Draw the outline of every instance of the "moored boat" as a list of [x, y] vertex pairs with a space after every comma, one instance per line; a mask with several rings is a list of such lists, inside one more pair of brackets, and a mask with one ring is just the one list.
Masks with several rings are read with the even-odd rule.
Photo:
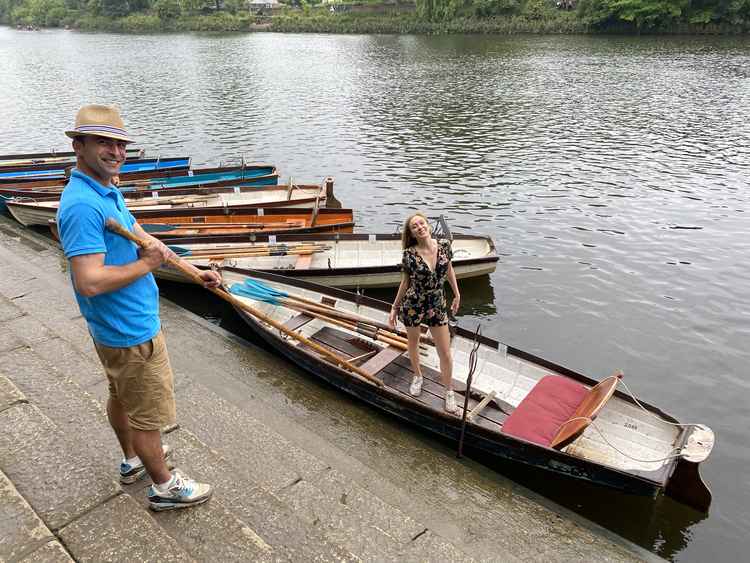
[[352, 209], [308, 208], [256, 208], [244, 206], [239, 207], [203, 209], [197, 208], [178, 210], [142, 210], [132, 213], [145, 230], [157, 238], [171, 238], [183, 236], [204, 237], [213, 237], [217, 235], [248, 235], [250, 240], [260, 233], [269, 234], [331, 232], [351, 233], [354, 226]]
[[[681, 425], [672, 416], [617, 389], [622, 374], [616, 374], [599, 382], [529, 353], [457, 327], [451, 344], [454, 361], [454, 386], [460, 391], [458, 416], [443, 411], [444, 388], [440, 382], [439, 362], [435, 348], [424, 342], [420, 354], [424, 384], [419, 398], [408, 394], [412, 373], [402, 335], [382, 330], [391, 304], [331, 288], [264, 272], [239, 272], [223, 267], [223, 285], [239, 299], [285, 328], [331, 350], [342, 360], [336, 363], [243, 309], [234, 307], [250, 329], [295, 365], [346, 392], [382, 410], [453, 441], [461, 441], [464, 448], [634, 494], [653, 496], [663, 493], [698, 510], [707, 511], [712, 496], [698, 473], [699, 464], [709, 456], [714, 440], [712, 431], [704, 425]], [[345, 361], [355, 365], [358, 373], [345, 368]]]
[[[75, 151], [52, 151], [48, 152], [26, 153], [21, 153], [0, 155], [0, 168], [7, 166], [14, 166], [33, 165], [66, 162], [72, 160], [75, 156]], [[126, 158], [143, 158], [145, 155], [145, 149], [135, 147], [126, 149]]]
[[[75, 161], [63, 162], [33, 165], [7, 166], [0, 168], [0, 178], [12, 180], [23, 179], [47, 179], [54, 178], [62, 180], [65, 176], [65, 169], [75, 166]], [[189, 167], [190, 163], [190, 157], [177, 157], [161, 159], [127, 159], [120, 168], [122, 173]]]
[[[215, 265], [243, 270], [259, 270], [281, 273], [286, 276], [330, 286], [353, 288], [373, 288], [394, 287], [400, 283], [402, 252], [400, 234], [358, 234], [257, 235], [255, 242], [249, 242], [246, 237], [214, 237], [209, 241], [187, 238], [168, 239], [164, 241], [184, 258], [199, 268], [208, 268]], [[494, 272], [498, 258], [493, 241], [488, 237], [473, 235], [453, 234], [452, 242], [454, 270], [458, 279], [477, 277]], [[173, 268], [162, 268], [156, 271], [156, 276], [174, 281], [189, 281]]]
[[[280, 186], [243, 186], [212, 188], [175, 189], [144, 192], [125, 192], [124, 197], [127, 207], [134, 213], [146, 210], [155, 210], [164, 211], [182, 209], [225, 209], [239, 206], [261, 208], [282, 207], [289, 208], [325, 205], [328, 190], [332, 190], [332, 183], [319, 186], [304, 185]], [[38, 225], [47, 226], [56, 215], [60, 200], [56, 197], [41, 201], [36, 198], [18, 197], [4, 201], [8, 211], [17, 221], [26, 226]]]

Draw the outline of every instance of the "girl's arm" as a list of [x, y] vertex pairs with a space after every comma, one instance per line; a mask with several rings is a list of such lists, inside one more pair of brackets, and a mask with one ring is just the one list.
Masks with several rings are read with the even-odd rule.
[[452, 263], [449, 262], [447, 276], [450, 286], [453, 292], [454, 296], [451, 307], [451, 310], [454, 315], [456, 314], [460, 305], [460, 294], [455, 273], [453, 268]]
[[401, 282], [395, 299], [392, 306], [389, 317], [389, 326], [394, 330], [396, 323], [396, 318], [398, 310], [405, 293], [410, 285], [410, 280], [408, 275], [404, 272], [402, 276]]

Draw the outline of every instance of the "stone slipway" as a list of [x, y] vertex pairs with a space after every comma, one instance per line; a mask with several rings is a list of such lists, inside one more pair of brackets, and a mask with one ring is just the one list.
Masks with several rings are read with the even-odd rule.
[[654, 561], [656, 556], [532, 493], [469, 459], [460, 460], [443, 444], [316, 381], [279, 359], [162, 298], [162, 319], [176, 378], [179, 425], [164, 436], [176, 449], [174, 461], [186, 474], [215, 484], [217, 493], [209, 503], [190, 510], [155, 514], [146, 509], [145, 482], [121, 487], [115, 476], [120, 453], [105, 416], [106, 383], [71, 290], [64, 259], [53, 241], [0, 217], [0, 522], [0, 561], [534, 561]]

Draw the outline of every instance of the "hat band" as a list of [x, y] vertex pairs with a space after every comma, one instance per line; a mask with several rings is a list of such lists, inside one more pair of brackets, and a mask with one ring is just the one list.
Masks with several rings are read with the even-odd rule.
[[129, 137], [124, 129], [123, 129], [107, 125], [81, 125], [77, 127], [76, 126], [75, 131], [84, 134], [88, 134], [86, 133], [94, 134], [97, 132], [106, 132], [126, 137]]

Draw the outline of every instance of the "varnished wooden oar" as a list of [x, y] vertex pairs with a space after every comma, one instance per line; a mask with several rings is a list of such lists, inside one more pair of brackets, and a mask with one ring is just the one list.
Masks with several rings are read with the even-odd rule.
[[[336, 364], [343, 367], [370, 383], [382, 388], [383, 384], [378, 378], [366, 372], [319, 344], [287, 328], [282, 324], [267, 315], [222, 289], [214, 288], [206, 288], [222, 299], [252, 315], [262, 321], [272, 326], [290, 337], [306, 345]], [[107, 218], [106, 223], [107, 229], [135, 243], [142, 248], [148, 247], [150, 243], [125, 228], [113, 218]], [[200, 270], [182, 259], [176, 257], [168, 259], [168, 263], [175, 267], [197, 284], [203, 286], [204, 282], [200, 275]]]

